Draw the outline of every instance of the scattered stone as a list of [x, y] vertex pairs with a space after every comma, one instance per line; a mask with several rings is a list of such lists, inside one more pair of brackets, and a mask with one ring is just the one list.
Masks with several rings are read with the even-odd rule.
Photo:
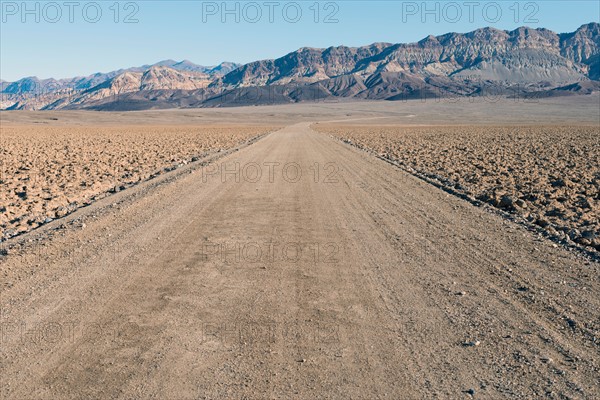
[[590, 240], [594, 239], [596, 237], [596, 233], [595, 232], [591, 230], [588, 230], [583, 232], [582, 231], [581, 236], [582, 238]]
[[520, 208], [526, 209], [527, 207], [527, 203], [521, 199], [518, 199], [515, 203], [516, 206]]
[[65, 207], [59, 207], [55, 212], [55, 217], [57, 218], [61, 218], [67, 215], [68, 213], [68, 209]]
[[514, 201], [512, 197], [507, 195], [503, 195], [500, 200], [499, 205], [501, 208], [511, 209], [514, 208]]
[[559, 188], [567, 186], [567, 183], [562, 179], [558, 179], [551, 182], [550, 183], [552, 187]]
[[[58, 132], [56, 128], [40, 126], [35, 128], [33, 134], [29, 126], [3, 126], [2, 137], [2, 147], [5, 152], [0, 163], [0, 239], [8, 238], [36, 228], [39, 224], [63, 217], [82, 206], [122, 190], [158, 174], [174, 160], [179, 165], [187, 164], [186, 160], [221, 149], [228, 149], [261, 134], [273, 131], [273, 127], [259, 126], [236, 127], [210, 126], [189, 128], [178, 126], [147, 126], [131, 127], [124, 131], [121, 127], [102, 127], [64, 126]], [[21, 220], [33, 212], [34, 216]], [[23, 160], [30, 160], [25, 166]]]
[[535, 221], [535, 224], [543, 228], [548, 227], [550, 224], [551, 223], [547, 220], [543, 218], [540, 218]]
[[[587, 250], [600, 251], [600, 227], [598, 190], [595, 184], [600, 173], [600, 169], [589, 161], [590, 149], [597, 149], [598, 127], [529, 127], [525, 129], [502, 127], [407, 127], [372, 126], [352, 128], [321, 124], [315, 129], [335, 136], [359, 148], [370, 150], [375, 154], [380, 154], [414, 174], [436, 180], [446, 186], [480, 201], [511, 212], [547, 231], [550, 236], [556, 236], [568, 244], [585, 246]], [[572, 232], [568, 230], [578, 230], [583, 232]]]

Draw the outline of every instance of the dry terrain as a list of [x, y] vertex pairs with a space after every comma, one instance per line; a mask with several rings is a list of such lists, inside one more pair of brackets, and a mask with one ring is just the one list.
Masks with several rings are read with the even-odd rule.
[[62, 217], [76, 209], [106, 195], [170, 170], [196, 160], [208, 153], [227, 149], [273, 130], [273, 127], [223, 126], [76, 126], [4, 125], [0, 128], [0, 240], [35, 228], [56, 218]]
[[[460, 178], [473, 197], [491, 181], [503, 186], [560, 196], [594, 189], [583, 181], [594, 179], [597, 138], [589, 126], [598, 126], [598, 97], [581, 100], [549, 100], [538, 105], [494, 104], [349, 103], [132, 113], [1, 113], [3, 127], [42, 125], [59, 136], [86, 126], [100, 126], [99, 132], [154, 132], [155, 126], [171, 126], [169, 136], [138, 133], [152, 150], [102, 144], [107, 154], [125, 154], [109, 168], [146, 156], [161, 170], [197, 153], [187, 148], [193, 137], [220, 139], [225, 151], [199, 150], [199, 159], [99, 199], [60, 218], [0, 243], [0, 399], [432, 399], [600, 399], [600, 264], [486, 207], [478, 207], [417, 177], [416, 166], [443, 179]], [[387, 142], [389, 156], [401, 146], [407, 157], [402, 168], [313, 128], [324, 127], [341, 135], [354, 135], [370, 147]], [[89, 136], [67, 151], [97, 157], [98, 139]], [[527, 209], [554, 224], [583, 222], [546, 216], [543, 202], [528, 201]], [[422, 126], [406, 129], [397, 126], [461, 123], [479, 125], [478, 129]], [[513, 160], [512, 169], [497, 175], [484, 155], [501, 167], [504, 159]], [[571, 212], [592, 213], [569, 199], [561, 203]], [[535, 127], [540, 124], [570, 126], [571, 144], [562, 129]], [[542, 185], [526, 180], [525, 167], [536, 172]], [[252, 142], [246, 140], [277, 125], [286, 125]], [[358, 125], [373, 124], [377, 140]], [[475, 160], [484, 168], [463, 175]], [[550, 173], [566, 182], [552, 187]], [[497, 138], [504, 133], [506, 144], [503, 155]], [[89, 166], [92, 180], [100, 180], [95, 166]], [[115, 134], [125, 145], [134, 146], [122, 133]], [[52, 171], [70, 171], [68, 163], [56, 168]], [[480, 183], [467, 188], [467, 176]], [[441, 162], [454, 174], [445, 177]], [[557, 158], [556, 168], [543, 158]], [[191, 131], [188, 139], [175, 133]], [[421, 139], [429, 131], [430, 145]], [[188, 127], [202, 123], [206, 129]]]
[[600, 126], [432, 126], [428, 127], [348, 126], [318, 125], [318, 131], [330, 133], [353, 145], [373, 151], [382, 157], [396, 162], [408, 170], [436, 180], [472, 198], [486, 202], [496, 207], [518, 214], [530, 222], [544, 228], [552, 236], [567, 243], [574, 242], [600, 252]]

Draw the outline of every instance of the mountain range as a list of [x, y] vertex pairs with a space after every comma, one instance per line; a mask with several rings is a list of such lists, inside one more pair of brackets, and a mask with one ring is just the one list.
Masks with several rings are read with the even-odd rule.
[[59, 80], [30, 77], [14, 82], [0, 82], [2, 97], [0, 109], [64, 109], [131, 110], [182, 107], [204, 107], [269, 104], [346, 98], [392, 100], [431, 97], [479, 96], [492, 93], [504, 96], [546, 96], [588, 94], [600, 90], [600, 24], [594, 22], [582, 26], [574, 32], [558, 34], [543, 28], [534, 29], [522, 27], [509, 32], [488, 27], [465, 33], [450, 33], [439, 36], [429, 36], [416, 43], [403, 44], [377, 43], [361, 47], [302, 48], [276, 59], [257, 61], [242, 65], [227, 62], [211, 67], [200, 66], [186, 60], [180, 62], [168, 60], [154, 64], [80, 77]]

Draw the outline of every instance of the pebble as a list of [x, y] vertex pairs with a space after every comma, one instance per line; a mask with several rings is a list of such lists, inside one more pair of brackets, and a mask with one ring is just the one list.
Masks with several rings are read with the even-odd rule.
[[596, 236], [594, 231], [590, 230], [589, 230], [581, 233], [581, 236], [585, 239], [594, 239]]

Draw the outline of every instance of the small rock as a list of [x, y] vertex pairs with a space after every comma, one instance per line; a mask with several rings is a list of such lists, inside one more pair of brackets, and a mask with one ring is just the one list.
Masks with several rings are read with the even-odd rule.
[[56, 217], [59, 218], [66, 216], [68, 213], [68, 209], [64, 207], [59, 207], [55, 212]]
[[595, 232], [591, 230], [589, 230], [581, 233], [581, 236], [582, 238], [590, 240], [595, 238], [596, 236]]
[[535, 221], [535, 224], [543, 228], [548, 226], [550, 224], [548, 220], [541, 218], [540, 218]]
[[512, 197], [507, 195], [505, 195], [501, 197], [499, 204], [500, 207], [510, 209], [514, 208], [514, 201]]
[[579, 237], [581, 236], [581, 234], [578, 229], [570, 229], [568, 233], [569, 238], [574, 241], [575, 240]]
[[563, 187], [567, 186], [567, 181], [566, 181], [562, 179], [557, 179], [551, 182], [552, 187]]
[[581, 237], [575, 240], [576, 242], [582, 245], [587, 246], [591, 245], [591, 240]]
[[527, 207], [527, 203], [521, 199], [518, 199], [514, 204], [520, 208], [522, 208], [526, 209]]

